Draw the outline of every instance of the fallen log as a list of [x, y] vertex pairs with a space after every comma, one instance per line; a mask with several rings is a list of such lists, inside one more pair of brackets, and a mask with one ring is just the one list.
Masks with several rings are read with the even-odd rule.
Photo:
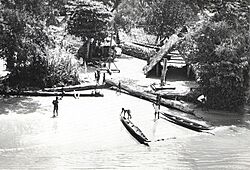
[[[19, 96], [62, 96], [62, 93], [60, 92], [51, 92], [35, 91], [24, 91], [18, 92], [13, 91], [6, 93], [2, 93], [3, 95], [8, 96], [16, 95]], [[98, 92], [94, 92], [90, 93], [78, 93], [79, 97], [103, 97], [104, 95]], [[64, 93], [63, 96], [69, 96], [73, 97], [76, 95], [73, 93]]]
[[[167, 99], [161, 99], [161, 105], [171, 108], [187, 113], [194, 115], [194, 110], [189, 107], [189, 106], [186, 102], [173, 100]], [[130, 87], [126, 85], [121, 83], [120, 85], [121, 89], [127, 91], [129, 95], [131, 95], [151, 102], [156, 102], [156, 95], [143, 91], [136, 89], [131, 86]], [[119, 82], [118, 80], [108, 79], [105, 82], [111, 86], [115, 86], [117, 87], [119, 86]]]
[[137, 42], [132, 42], [133, 44], [138, 45], [144, 47], [146, 47], [152, 49], [158, 50], [161, 48], [159, 46], [151, 45]]
[[107, 85], [105, 84], [101, 85], [93, 84], [80, 84], [82, 85], [68, 86], [62, 87], [48, 88], [44, 88], [43, 91], [48, 92], [61, 92], [63, 88], [63, 91], [68, 92], [76, 90], [75, 91], [89, 90], [98, 89], [107, 88]]
[[149, 71], [153, 69], [153, 68], [157, 63], [161, 61], [164, 56], [171, 51], [174, 46], [175, 45], [183, 39], [183, 38], [178, 37], [176, 34], [173, 34], [169, 39], [160, 49], [152, 58], [150, 61], [150, 63], [143, 68], [144, 72], [144, 74], [148, 74]]
[[150, 56], [151, 56], [155, 54], [155, 49], [144, 47], [137, 45], [133, 43], [125, 42], [127, 43], [122, 44], [122, 53], [127, 55], [135, 57], [143, 60], [147, 60], [149, 55]]

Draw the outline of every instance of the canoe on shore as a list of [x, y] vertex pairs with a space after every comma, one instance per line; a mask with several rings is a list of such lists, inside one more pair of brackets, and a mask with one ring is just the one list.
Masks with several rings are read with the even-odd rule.
[[[123, 82], [120, 84], [120, 88], [123, 90], [127, 92], [127, 94], [152, 102], [155, 102], [156, 100], [156, 94], [152, 94], [142, 90], [143, 89], [138, 89], [135, 87], [136, 85], [127, 84]], [[189, 103], [188, 103], [181, 101], [166, 99], [161, 98], [161, 105], [178, 110], [179, 110], [186, 113], [194, 115], [194, 111], [193, 107], [194, 106]], [[106, 83], [111, 86], [115, 86], [119, 88], [119, 80], [111, 79], [106, 79]]]
[[[13, 96], [11, 95], [24, 96], [62, 96], [62, 93], [60, 92], [52, 92], [36, 91], [26, 91], [16, 92], [12, 91], [14, 92], [2, 93], [4, 95], [8, 95]], [[98, 92], [94, 92], [90, 93], [78, 93], [79, 97], [103, 97], [104, 95]], [[63, 96], [70, 96], [74, 97], [75, 94], [73, 93], [64, 93]]]
[[160, 118], [164, 118], [163, 119], [178, 125], [184, 127], [198, 132], [202, 132], [204, 130], [211, 130], [211, 128], [207, 126], [203, 125], [200, 124], [184, 118], [176, 116], [162, 112], [160, 113], [164, 116]]
[[122, 123], [128, 131], [138, 142], [147, 146], [149, 146], [148, 144], [149, 140], [147, 138], [140, 129], [136, 126], [128, 119], [121, 115], [120, 118], [120, 119]]

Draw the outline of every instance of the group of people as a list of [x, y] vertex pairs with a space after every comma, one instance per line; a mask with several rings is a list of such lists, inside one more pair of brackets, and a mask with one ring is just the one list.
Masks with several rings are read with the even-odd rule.
[[[160, 114], [161, 97], [161, 95], [159, 94], [157, 94], [156, 101], [157, 102], [153, 103], [153, 106], [155, 110], [154, 116], [155, 114], [155, 120], [160, 118], [159, 114]], [[132, 112], [128, 109], [126, 109], [122, 108], [121, 115], [123, 114], [123, 118], [124, 117], [128, 119], [131, 119], [132, 118], [131, 113]]]
[[123, 118], [124, 116], [126, 119], [126, 115], [127, 115], [127, 119], [131, 119], [132, 118], [131, 113], [132, 112], [128, 109], [126, 109], [122, 108], [121, 115], [123, 114]]
[[[161, 95], [159, 94], [157, 94], [156, 98], [156, 102], [153, 103], [153, 106], [155, 111], [154, 116], [155, 116], [155, 120], [158, 119], [159, 119], [160, 110], [161, 100]], [[57, 95], [56, 98], [56, 99], [52, 101], [53, 107], [54, 105], [53, 110], [53, 117], [59, 116], [58, 115], [58, 108], [59, 100], [63, 100], [62, 99], [65, 94], [63, 87], [61, 91], [62, 95], [61, 93], [61, 97], [60, 99]], [[126, 109], [122, 108], [121, 115], [123, 114], [123, 118], [124, 116], [126, 119], [126, 115], [127, 115], [127, 119], [131, 119], [132, 118], [131, 113], [132, 112], [128, 109]], [[121, 84], [120, 80], [118, 86], [118, 90], [117, 92], [121, 93]], [[75, 92], [75, 89], [74, 92], [74, 96], [75, 98], [79, 98], [80, 95]], [[97, 74], [98, 76], [98, 73]]]

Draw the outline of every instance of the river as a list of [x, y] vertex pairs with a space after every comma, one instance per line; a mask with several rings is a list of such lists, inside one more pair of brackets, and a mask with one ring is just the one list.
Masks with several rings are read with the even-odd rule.
[[[72, 97], [64, 97], [59, 103], [59, 118], [51, 118], [52, 114], [52, 101], [55, 97], [14, 97], [7, 99], [0, 98], [1, 102], [0, 113], [0, 169], [34, 169], [38, 168], [47, 169], [203, 169], [248, 169], [250, 166], [250, 115], [246, 113], [239, 116], [231, 116], [227, 119], [223, 119], [224, 115], [214, 116], [211, 122], [216, 126], [212, 131], [215, 135], [195, 132], [173, 124], [162, 119], [153, 122], [154, 115], [154, 111], [151, 103], [125, 94], [118, 95], [114, 91], [106, 90], [101, 90], [105, 97], [83, 97], [79, 99], [75, 99]], [[123, 126], [119, 119], [119, 115], [122, 107], [131, 109], [132, 121], [138, 126], [150, 140], [166, 139], [158, 142], [151, 142], [149, 148], [136, 142]], [[161, 108], [167, 112], [174, 112], [166, 108]]]

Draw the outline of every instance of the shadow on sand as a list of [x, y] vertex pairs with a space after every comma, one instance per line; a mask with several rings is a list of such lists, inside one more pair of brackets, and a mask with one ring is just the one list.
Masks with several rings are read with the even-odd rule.
[[35, 102], [32, 98], [26, 97], [11, 97], [5, 98], [1, 96], [0, 99], [0, 115], [3, 114], [15, 113], [18, 114], [27, 114], [35, 112], [41, 105], [36, 100]]

